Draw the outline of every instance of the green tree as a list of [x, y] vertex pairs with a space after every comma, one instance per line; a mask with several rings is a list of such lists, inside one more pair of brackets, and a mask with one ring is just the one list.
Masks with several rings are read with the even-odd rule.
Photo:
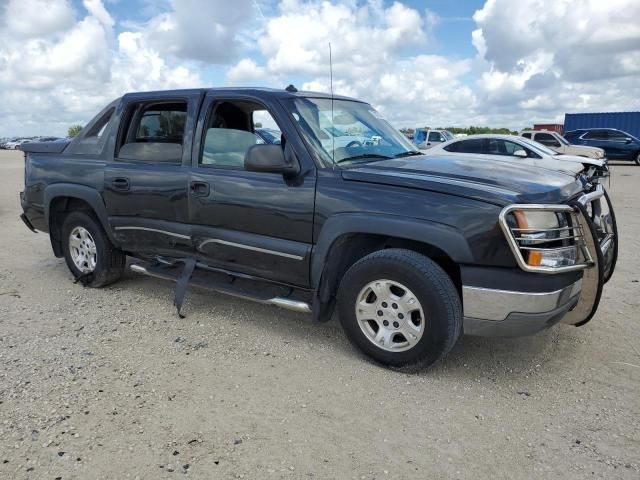
[[68, 128], [68, 136], [73, 138], [74, 137], [78, 135], [83, 128], [81, 125], [77, 124], [75, 125], [73, 125]]

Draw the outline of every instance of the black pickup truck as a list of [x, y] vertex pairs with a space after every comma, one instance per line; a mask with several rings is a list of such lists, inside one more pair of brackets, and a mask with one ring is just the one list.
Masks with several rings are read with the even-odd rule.
[[[431, 364], [451, 350], [460, 335], [509, 336], [532, 334], [559, 322], [582, 326], [595, 314], [604, 284], [613, 273], [617, 254], [617, 233], [613, 211], [604, 188], [590, 179], [532, 167], [462, 157], [454, 159], [423, 156], [370, 105], [353, 99], [298, 91], [292, 87], [285, 89], [198, 89], [127, 94], [108, 105], [68, 144], [26, 144], [25, 151], [25, 188], [21, 196], [24, 223], [31, 229], [49, 233], [55, 256], [64, 258], [73, 275], [86, 286], [99, 287], [116, 281], [124, 272], [126, 256], [134, 257], [133, 271], [177, 281], [176, 300], [179, 308], [185, 288], [191, 284], [311, 314], [316, 322], [328, 321], [336, 309], [348, 338], [369, 356], [386, 365]], [[280, 143], [267, 144], [254, 133], [258, 123], [281, 131]]]

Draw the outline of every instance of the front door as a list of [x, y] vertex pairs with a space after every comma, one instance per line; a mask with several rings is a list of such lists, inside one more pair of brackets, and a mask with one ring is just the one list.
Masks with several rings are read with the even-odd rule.
[[117, 238], [125, 251], [163, 255], [182, 255], [192, 252], [192, 244], [188, 227], [188, 200], [189, 168], [192, 142], [190, 133], [194, 128], [198, 105], [199, 91], [176, 97], [140, 98], [135, 95], [125, 96], [120, 117], [119, 134], [116, 141], [114, 159], [106, 165], [104, 172], [104, 197], [111, 225]]
[[[214, 91], [206, 97], [196, 133], [193, 152], [193, 163], [190, 175], [189, 216], [195, 248], [201, 258], [211, 265], [242, 273], [304, 287], [310, 283], [308, 275], [312, 237], [315, 185], [315, 167], [281, 106], [276, 103], [267, 105], [255, 98], [244, 96], [219, 98]], [[282, 174], [245, 171], [244, 156], [250, 146], [265, 142], [253, 132], [260, 125], [277, 129], [281, 132], [280, 143], [285, 149], [286, 141], [290, 142], [289, 149], [296, 152], [302, 173], [295, 179], [284, 178]]]

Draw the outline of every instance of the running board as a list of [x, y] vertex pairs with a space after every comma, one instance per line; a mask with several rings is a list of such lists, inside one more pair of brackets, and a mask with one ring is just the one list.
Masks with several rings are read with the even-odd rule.
[[[311, 313], [311, 307], [308, 302], [277, 296], [272, 296], [265, 292], [252, 291], [248, 289], [238, 288], [231, 283], [225, 284], [215, 281], [207, 281], [197, 277], [193, 277], [188, 284], [201, 288], [214, 291], [243, 299], [249, 300], [268, 305], [273, 305], [290, 310], [302, 313]], [[153, 277], [173, 281], [178, 281], [180, 274], [172, 271], [168, 268], [148, 266], [140, 263], [130, 264], [130, 270], [137, 273], [141, 273]]]

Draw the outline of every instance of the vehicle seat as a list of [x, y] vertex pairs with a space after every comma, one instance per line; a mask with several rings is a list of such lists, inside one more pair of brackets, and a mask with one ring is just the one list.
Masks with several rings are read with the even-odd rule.
[[251, 132], [226, 128], [211, 128], [207, 130], [205, 140], [202, 161], [202, 165], [213, 165], [243, 168], [245, 155], [249, 147], [260, 143], [259, 137]]

